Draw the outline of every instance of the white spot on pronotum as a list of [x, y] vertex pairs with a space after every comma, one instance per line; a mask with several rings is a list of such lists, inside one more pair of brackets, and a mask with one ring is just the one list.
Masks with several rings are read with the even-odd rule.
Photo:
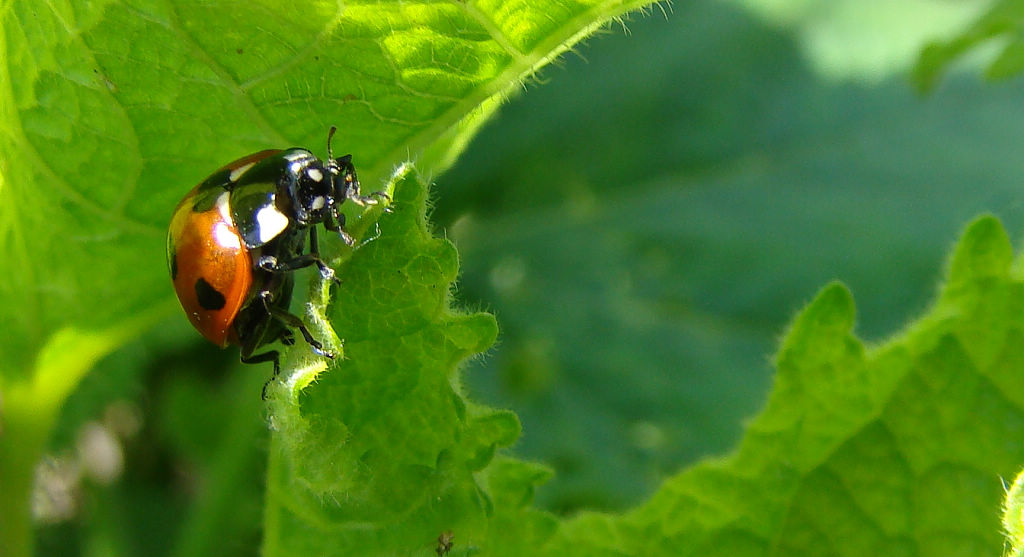
[[237, 250], [241, 248], [241, 242], [239, 237], [237, 234], [227, 223], [219, 222], [214, 226], [213, 233], [214, 238], [217, 244], [224, 248]]
[[317, 210], [321, 209], [325, 206], [326, 200], [324, 196], [318, 196], [312, 199], [311, 207], [313, 210]]
[[259, 229], [259, 238], [262, 243], [268, 242], [285, 230], [289, 223], [289, 219], [272, 205], [268, 205], [257, 211], [256, 218]]
[[307, 174], [313, 181], [319, 182], [323, 180], [323, 173], [318, 168], [312, 167], [307, 169]]
[[255, 162], [251, 162], [246, 164], [231, 171], [229, 175], [229, 182], [235, 182], [248, 170], [255, 165]]

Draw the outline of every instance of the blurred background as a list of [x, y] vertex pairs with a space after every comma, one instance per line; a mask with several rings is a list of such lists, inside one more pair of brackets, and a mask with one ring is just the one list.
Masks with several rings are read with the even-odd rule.
[[[629, 508], [648, 497], [664, 477], [701, 458], [728, 455], [771, 387], [772, 356], [791, 316], [826, 283], [838, 278], [851, 288], [858, 305], [857, 332], [869, 343], [881, 342], [926, 310], [943, 275], [944, 257], [966, 222], [982, 212], [996, 213], [1017, 241], [1024, 221], [1022, 139], [1024, 132], [1024, 82], [984, 83], [969, 58], [929, 96], [915, 95], [906, 74], [925, 41], [951, 37], [985, 10], [989, 0], [703, 0], [675, 2], [617, 23], [529, 81], [483, 130], [452, 169], [435, 178], [434, 226], [457, 244], [463, 265], [456, 295], [460, 307], [494, 312], [502, 329], [497, 346], [464, 366], [468, 391], [487, 404], [516, 410], [525, 430], [513, 453], [551, 465], [557, 475], [537, 493], [538, 505], [558, 513]], [[104, 361], [86, 380], [66, 407], [36, 503], [42, 555], [106, 554], [195, 555], [215, 536], [221, 555], [250, 555], [259, 540], [266, 428], [258, 393], [264, 374], [237, 365], [237, 353], [212, 349], [178, 315]], [[220, 362], [218, 377], [194, 373], [195, 362]]]

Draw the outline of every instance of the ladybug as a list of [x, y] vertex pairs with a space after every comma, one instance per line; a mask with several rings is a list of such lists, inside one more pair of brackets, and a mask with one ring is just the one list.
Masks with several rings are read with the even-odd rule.
[[327, 137], [327, 161], [322, 161], [306, 149], [265, 150], [243, 157], [217, 170], [187, 194], [173, 212], [167, 239], [167, 260], [175, 292], [192, 325], [207, 339], [222, 347], [239, 345], [242, 363], [274, 362], [274, 374], [264, 387], [280, 373], [280, 353], [274, 350], [257, 353], [261, 348], [276, 341], [288, 346], [295, 344], [293, 329], [298, 331], [316, 354], [332, 359], [335, 355], [316, 340], [300, 318], [288, 311], [293, 291], [295, 270], [316, 265], [324, 278], [339, 282], [331, 268], [320, 257], [316, 225], [338, 234], [350, 246], [355, 242], [344, 230], [345, 216], [339, 209], [347, 200], [362, 206], [373, 205], [388, 197], [382, 191], [363, 197], [350, 154], [334, 159], [330, 143], [337, 129], [332, 126]]

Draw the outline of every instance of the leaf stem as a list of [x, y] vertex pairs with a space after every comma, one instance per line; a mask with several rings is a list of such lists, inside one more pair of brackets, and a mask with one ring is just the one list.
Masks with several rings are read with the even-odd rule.
[[7, 557], [28, 557], [32, 554], [33, 536], [30, 499], [34, 482], [34, 469], [41, 456], [47, 438], [55, 418], [55, 408], [41, 406], [33, 395], [34, 389], [22, 383], [4, 391], [3, 404], [3, 428], [0, 434], [0, 512], [0, 555]]

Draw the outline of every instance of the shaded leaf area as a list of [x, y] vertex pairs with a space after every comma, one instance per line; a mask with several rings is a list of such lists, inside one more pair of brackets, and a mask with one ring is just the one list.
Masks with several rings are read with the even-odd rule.
[[569, 521], [551, 547], [551, 554], [710, 555], [997, 555], [1003, 547], [998, 514], [1004, 491], [1000, 478], [1011, 478], [1024, 458], [1024, 358], [1020, 349], [1024, 336], [1024, 283], [1004, 229], [995, 218], [985, 216], [970, 226], [952, 256], [948, 277], [933, 310], [898, 337], [877, 348], [868, 348], [852, 332], [855, 315], [851, 293], [840, 284], [829, 285], [799, 314], [784, 339], [776, 361], [778, 371], [767, 407], [751, 424], [736, 453], [725, 459], [701, 464], [667, 481], [650, 501], [620, 517], [586, 513]]
[[[194, 331], [180, 327], [180, 316], [172, 315], [149, 332], [102, 360], [65, 403], [47, 451], [47, 463], [73, 463], [81, 476], [72, 500], [78, 518], [63, 522], [45, 512], [37, 524], [37, 556], [105, 553], [115, 555], [189, 556], [202, 555], [252, 555], [261, 538], [267, 433], [264, 405], [258, 395], [270, 369], [238, 364], [238, 353], [195, 342]], [[123, 459], [123, 474], [111, 484], [91, 474], [87, 463], [106, 453], [83, 443], [86, 431], [99, 426], [115, 436], [119, 446], [113, 451]], [[44, 479], [39, 486], [44, 494], [63, 488], [59, 481]]]
[[913, 81], [920, 90], [928, 91], [934, 88], [942, 76], [957, 59], [962, 57], [968, 52], [986, 43], [991, 43], [998, 48], [998, 54], [988, 64], [985, 75], [992, 80], [1004, 79], [1018, 75], [1024, 70], [1024, 33], [1021, 28], [1024, 23], [1024, 0], [998, 0], [977, 21], [962, 33], [948, 40], [934, 42], [926, 46], [922, 51], [913, 72]]
[[516, 409], [525, 430], [516, 453], [551, 464], [557, 473], [537, 494], [543, 506], [559, 510], [625, 508], [651, 494], [663, 478], [702, 456], [726, 454], [740, 437], [742, 422], [761, 408], [772, 372], [769, 359], [789, 317], [822, 285], [839, 278], [858, 296], [858, 331], [871, 341], [887, 337], [924, 310], [939, 280], [942, 259], [963, 223], [984, 211], [996, 212], [1012, 231], [1024, 224], [1020, 185], [1024, 162], [1017, 151], [1024, 122], [1019, 82], [991, 88], [970, 78], [955, 80], [925, 100], [916, 97], [901, 79], [871, 86], [823, 81], [807, 69], [793, 40], [717, 2], [677, 4], [670, 20], [655, 16], [630, 23], [630, 37], [608, 37], [592, 45], [584, 61], [569, 59], [566, 71], [550, 70], [548, 83], [506, 107], [450, 172], [439, 178], [435, 216], [457, 243], [464, 262], [458, 295], [470, 305], [495, 312], [503, 331], [493, 357], [475, 362], [467, 383], [490, 402]]

